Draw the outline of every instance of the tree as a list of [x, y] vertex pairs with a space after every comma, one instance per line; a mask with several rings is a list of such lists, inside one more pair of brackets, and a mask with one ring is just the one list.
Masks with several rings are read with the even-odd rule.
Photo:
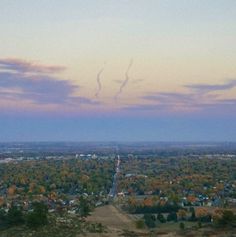
[[161, 223], [165, 223], [166, 221], [165, 216], [164, 218], [163, 214], [159, 213], [157, 216], [157, 218]]
[[152, 228], [156, 227], [155, 218], [156, 217], [152, 214], [144, 214], [144, 221], [147, 226], [147, 227]]
[[82, 196], [80, 198], [79, 209], [78, 211], [81, 217], [88, 217], [86, 216], [90, 215], [91, 208], [90, 207], [88, 200], [86, 199]]
[[180, 229], [183, 230], [185, 229], [185, 225], [182, 221], [179, 225]]
[[17, 208], [16, 206], [12, 206], [9, 210], [6, 216], [6, 223], [10, 226], [12, 226], [22, 224], [24, 223], [24, 219], [23, 214], [21, 210], [22, 209]]
[[4, 202], [4, 197], [1, 197], [0, 195], [0, 207], [3, 206]]
[[27, 225], [31, 228], [36, 228], [47, 224], [48, 222], [47, 213], [48, 215], [48, 210], [47, 206], [43, 203], [34, 203], [33, 206], [33, 212], [29, 213], [27, 217]]
[[12, 186], [8, 188], [7, 193], [9, 196], [13, 196], [15, 194], [16, 190], [16, 186], [14, 185], [12, 185]]
[[153, 202], [151, 198], [145, 198], [143, 201], [143, 205], [146, 206], [150, 206], [150, 208], [153, 204]]
[[196, 218], [200, 219], [205, 216], [209, 215], [209, 214], [206, 208], [197, 208], [195, 213], [196, 217]]
[[195, 213], [196, 219], [197, 219], [202, 222], [211, 222], [212, 217], [211, 216], [211, 215], [206, 208], [197, 208], [196, 211], [196, 215]]
[[7, 226], [6, 225], [6, 214], [4, 210], [2, 209], [0, 209], [0, 228], [3, 227]]
[[180, 209], [177, 214], [180, 220], [185, 220], [186, 216], [187, 216], [187, 212], [183, 209]]
[[198, 228], [202, 228], [202, 222], [200, 221], [198, 221]]
[[169, 213], [167, 217], [167, 221], [173, 221], [177, 222], [177, 214], [174, 212], [170, 212], [172, 213]]
[[234, 213], [232, 211], [228, 210], [224, 210], [221, 217], [218, 221], [218, 225], [222, 226], [233, 225], [236, 223], [236, 215], [234, 215]]
[[191, 210], [191, 214], [190, 221], [196, 221], [196, 217], [195, 210], [193, 207]]

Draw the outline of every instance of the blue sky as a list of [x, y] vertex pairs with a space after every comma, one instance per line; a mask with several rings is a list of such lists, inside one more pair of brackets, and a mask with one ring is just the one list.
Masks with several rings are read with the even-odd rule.
[[236, 95], [236, 26], [236, 0], [148, 0], [85, 0], [43, 0], [39, 1], [27, 0], [0, 0], [0, 7], [0, 132], [0, 141], [61, 140], [120, 140], [190, 141], [236, 141]]

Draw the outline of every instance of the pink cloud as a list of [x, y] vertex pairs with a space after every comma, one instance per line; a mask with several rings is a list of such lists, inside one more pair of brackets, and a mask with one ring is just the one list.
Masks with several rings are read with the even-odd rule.
[[67, 68], [63, 66], [53, 65], [47, 65], [39, 64], [31, 62], [25, 60], [10, 58], [6, 58], [4, 59], [0, 59], [0, 69], [24, 73], [56, 73], [64, 71]]

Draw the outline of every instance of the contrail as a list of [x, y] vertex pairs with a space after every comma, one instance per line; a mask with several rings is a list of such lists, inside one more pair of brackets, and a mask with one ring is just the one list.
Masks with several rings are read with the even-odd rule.
[[104, 70], [105, 65], [104, 67], [103, 65], [103, 69], [102, 67], [98, 73], [96, 78], [98, 87], [97, 91], [95, 95], [96, 98], [98, 98], [100, 93], [102, 89], [101, 77], [100, 79], [100, 77]]
[[129, 72], [133, 64], [133, 59], [131, 59], [125, 74], [125, 79], [122, 83], [120, 87], [118, 92], [117, 93], [114, 98], [115, 98], [116, 101], [118, 97], [122, 94], [123, 90], [126, 86], [130, 79], [129, 76]]

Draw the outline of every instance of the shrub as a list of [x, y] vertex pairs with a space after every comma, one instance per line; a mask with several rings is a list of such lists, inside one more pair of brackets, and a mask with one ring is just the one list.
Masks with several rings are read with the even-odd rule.
[[185, 229], [185, 225], [182, 221], [179, 225], [180, 229], [183, 230]]
[[169, 213], [167, 217], [167, 221], [173, 221], [177, 222], [177, 214], [174, 212], [170, 212], [172, 213]]
[[156, 227], [155, 218], [155, 216], [151, 214], [145, 214], [144, 217], [145, 225], [146, 223], [147, 227], [152, 228]]
[[166, 221], [165, 216], [164, 218], [163, 214], [159, 213], [157, 217], [157, 218], [161, 223], [165, 223]]
[[145, 227], [145, 223], [143, 219], [140, 219], [135, 222], [136, 228], [141, 229], [143, 229]]

